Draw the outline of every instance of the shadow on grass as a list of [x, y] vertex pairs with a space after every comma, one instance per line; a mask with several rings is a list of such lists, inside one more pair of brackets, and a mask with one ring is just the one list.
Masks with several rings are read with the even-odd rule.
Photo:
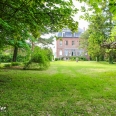
[[25, 69], [24, 67], [14, 66], [10, 67], [2, 67], [1, 66], [0, 71], [4, 70], [4, 71], [17, 70], [27, 70], [31, 71], [32, 70], [37, 71], [41, 71], [49, 69], [47, 68], [29, 68]]
[[9, 77], [10, 76], [2, 75], [0, 73], [0, 85], [4, 84], [11, 81], [13, 79]]

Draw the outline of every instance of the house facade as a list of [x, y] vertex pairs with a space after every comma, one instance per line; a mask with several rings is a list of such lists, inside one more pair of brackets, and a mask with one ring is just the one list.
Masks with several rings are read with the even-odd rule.
[[69, 29], [65, 29], [61, 32], [58, 32], [58, 37], [61, 38], [57, 40], [56, 43], [56, 57], [58, 58], [62, 58], [66, 59], [72, 56], [77, 56], [75, 57], [83, 56], [87, 58], [88, 60], [88, 54], [87, 56], [86, 50], [82, 49], [80, 46], [81, 43], [79, 42], [81, 41], [80, 36], [84, 31], [83, 29], [79, 29], [77, 33], [72, 33]]

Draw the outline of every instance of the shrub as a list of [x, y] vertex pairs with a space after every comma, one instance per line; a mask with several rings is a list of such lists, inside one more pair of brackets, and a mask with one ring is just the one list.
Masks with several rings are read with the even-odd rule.
[[[12, 62], [12, 57], [14, 56], [10, 55], [3, 55], [3, 53], [0, 57], [0, 61], [3, 62]], [[20, 62], [24, 62], [26, 58], [26, 56], [24, 56], [18, 55], [17, 57], [17, 61]]]
[[50, 63], [50, 61], [47, 56], [47, 52], [43, 49], [42, 49], [39, 47], [35, 47], [33, 52], [31, 56], [31, 59], [27, 62], [25, 62], [25, 64], [24, 69], [25, 69], [29, 68], [32, 63], [38, 63], [39, 68], [41, 69], [45, 69], [49, 67]]
[[12, 60], [12, 55], [5, 55], [1, 54], [1, 55], [0, 59], [1, 57], [1, 62], [11, 62]]
[[14, 66], [19, 66], [21, 64], [18, 62], [12, 62], [11, 65]]
[[72, 56], [69, 58], [71, 61], [75, 61], [76, 60], [76, 56]]
[[49, 61], [52, 61], [53, 57], [53, 54], [52, 49], [46, 48], [43, 49], [45, 53], [46, 54]]
[[24, 62], [25, 60], [25, 56], [19, 55], [17, 57], [17, 62]]
[[11, 64], [5, 64], [4, 67], [11, 67]]
[[81, 56], [77, 58], [81, 61], [87, 61], [87, 58], [83, 56]]
[[55, 61], [58, 61], [59, 59], [60, 58], [55, 58]]

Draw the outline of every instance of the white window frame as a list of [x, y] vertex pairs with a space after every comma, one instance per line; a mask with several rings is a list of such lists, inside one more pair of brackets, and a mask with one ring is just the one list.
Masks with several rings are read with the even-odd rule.
[[59, 53], [60, 56], [62, 56], [62, 50], [60, 50]]

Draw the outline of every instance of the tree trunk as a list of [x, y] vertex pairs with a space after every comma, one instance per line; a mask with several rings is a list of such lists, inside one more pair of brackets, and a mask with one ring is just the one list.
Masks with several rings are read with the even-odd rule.
[[101, 55], [101, 59], [99, 60], [104, 61], [104, 55]]
[[97, 62], [99, 62], [99, 56], [97, 56], [96, 59]]
[[14, 48], [13, 57], [12, 61], [15, 62], [16, 62], [17, 59], [18, 47], [15, 46]]
[[109, 64], [113, 64], [113, 61], [112, 50], [109, 52]]

